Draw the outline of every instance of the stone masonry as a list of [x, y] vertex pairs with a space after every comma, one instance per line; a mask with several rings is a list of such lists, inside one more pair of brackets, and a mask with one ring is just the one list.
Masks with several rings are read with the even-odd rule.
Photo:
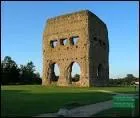
[[[54, 82], [59, 86], [70, 86], [72, 85], [80, 87], [102, 86], [106, 86], [109, 79], [109, 48], [108, 33], [106, 24], [101, 20], [94, 14], [88, 10], [83, 10], [81, 11], [72, 13], [48, 19], [45, 28], [43, 35], [43, 72], [42, 85], [48, 86], [49, 85], [53, 83], [55, 83], [51, 80], [55, 77], [54, 74], [54, 64], [58, 64], [60, 71], [60, 75], [58, 79], [58, 81]], [[72, 66], [74, 62], [76, 62], [80, 65], [81, 73], [80, 78], [78, 82], [72, 82], [71, 76]], [[77, 42], [74, 42], [75, 39], [77, 39]]]

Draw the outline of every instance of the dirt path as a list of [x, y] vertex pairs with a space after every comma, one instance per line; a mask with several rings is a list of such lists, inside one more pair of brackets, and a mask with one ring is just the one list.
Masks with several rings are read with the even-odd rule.
[[[95, 104], [87, 105], [75, 108], [68, 111], [65, 111], [68, 113], [66, 113], [67, 115], [65, 116], [72, 117], [90, 117], [90, 116], [95, 114], [106, 109], [112, 108], [112, 100], [108, 100], [110, 101], [100, 102]], [[47, 114], [42, 114], [35, 117], [57, 117], [58, 115], [58, 113], [49, 113]], [[135, 94], [126, 94], [118, 93], [114, 93], [110, 91], [107, 92], [110, 92], [111, 94], [122, 95], [132, 96]], [[108, 91], [103, 91], [106, 92]]]
[[[67, 116], [72, 117], [88, 117], [94, 114], [103, 110], [108, 109], [112, 107], [112, 100], [108, 101], [107, 101], [94, 104], [88, 105], [83, 106], [79, 107], [69, 110]], [[58, 116], [57, 113], [50, 113], [46, 114], [42, 114], [38, 116], [35, 117], [54, 117]]]
[[80, 107], [70, 110], [71, 117], [89, 117], [94, 114], [106, 109], [108, 109], [112, 107], [112, 100], [104, 102], [102, 102], [94, 104], [83, 106], [85, 107]]

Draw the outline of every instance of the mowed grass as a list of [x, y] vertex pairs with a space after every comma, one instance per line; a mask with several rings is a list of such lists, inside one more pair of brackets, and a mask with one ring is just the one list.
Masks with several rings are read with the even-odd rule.
[[133, 116], [138, 117], [139, 115], [139, 99], [136, 99], [135, 103], [136, 102], [135, 106], [136, 104], [135, 108], [136, 109], [132, 111], [132, 109], [130, 108], [111, 108], [100, 112], [96, 114], [91, 116], [92, 117], [131, 117], [131, 116], [135, 117]]
[[4, 116], [37, 116], [35, 115], [51, 112], [57, 112], [59, 108], [71, 103], [77, 103], [81, 105], [92, 104], [90, 103], [95, 103], [112, 99], [112, 94], [100, 92], [96, 91], [99, 90], [105, 90], [117, 92], [130, 93], [134, 93], [135, 91], [136, 90], [132, 87], [102, 87], [84, 88], [64, 87], [46, 87], [39, 85], [17, 85], [15, 86], [2, 86], [1, 89], [1, 115]]

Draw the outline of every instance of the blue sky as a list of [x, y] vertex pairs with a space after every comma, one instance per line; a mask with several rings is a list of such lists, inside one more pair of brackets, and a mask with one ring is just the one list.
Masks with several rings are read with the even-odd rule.
[[110, 78], [114, 78], [123, 77], [127, 75], [125, 74], [131, 73], [138, 77], [139, 75], [139, 13], [138, 2], [126, 1], [127, 2], [111, 1], [110, 2], [104, 1], [89, 1], [91, 2], [85, 1], [73, 1], [65, 2], [67, 1], [52, 2], [46, 1], [42, 2], [36, 1], [29, 1], [31, 2], [24, 1], [20, 2], [14, 1], [8, 2], [3, 2], [1, 6], [1, 34], [1, 54], [2, 60], [6, 56], [11, 56], [13, 60], [14, 60], [19, 64], [26, 64], [29, 60], [33, 61], [34, 65], [36, 66], [36, 70], [42, 73], [42, 40], [43, 32], [45, 25], [47, 19], [53, 17], [58, 16], [63, 14], [77, 11], [87, 9], [94, 13], [101, 19], [105, 22], [108, 28], [109, 39], [110, 49], [109, 58], [110, 74]]

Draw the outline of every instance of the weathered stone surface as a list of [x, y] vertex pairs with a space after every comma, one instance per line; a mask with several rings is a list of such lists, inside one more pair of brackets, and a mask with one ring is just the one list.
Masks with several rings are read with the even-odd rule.
[[[107, 29], [106, 24], [102, 21], [95, 15], [91, 12], [87, 10], [77, 12], [73, 13], [64, 15], [49, 19], [47, 21], [43, 36], [43, 76], [42, 85], [49, 85], [52, 83], [53, 73], [54, 75], [53, 67], [54, 69], [54, 64], [58, 64], [60, 70], [60, 74], [59, 78], [57, 82], [58, 86], [67, 86], [72, 85], [81, 87], [98, 86], [102, 86], [106, 85], [109, 78], [109, 48], [108, 33]], [[72, 82], [71, 79], [71, 71], [72, 65], [75, 61], [76, 62], [80, 65], [81, 71], [80, 80], [77, 82]], [[73, 45], [72, 38], [78, 37], [79, 39], [77, 43]], [[63, 43], [64, 39], [68, 40], [67, 41], [66, 45]], [[57, 42], [57, 46], [53, 47], [55, 42]]]

